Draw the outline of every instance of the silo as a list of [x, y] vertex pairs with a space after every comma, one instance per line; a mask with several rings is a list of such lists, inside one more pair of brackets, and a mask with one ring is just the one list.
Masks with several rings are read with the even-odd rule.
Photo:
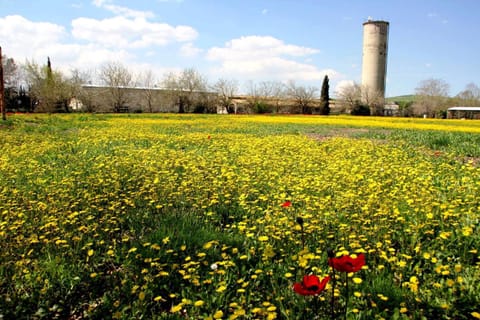
[[388, 40], [389, 22], [369, 20], [363, 24], [363, 48], [362, 71], [362, 86], [364, 91], [368, 89], [368, 92], [364, 92], [364, 99], [378, 95], [383, 99], [385, 94], [385, 90], [387, 63]]

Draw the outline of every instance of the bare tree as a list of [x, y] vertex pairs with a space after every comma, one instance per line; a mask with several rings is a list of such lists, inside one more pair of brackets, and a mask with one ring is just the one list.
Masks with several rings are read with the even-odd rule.
[[247, 84], [247, 105], [251, 112], [258, 113], [268, 113], [272, 111], [272, 106], [268, 102], [268, 87], [266, 87], [264, 83], [257, 84], [250, 80]]
[[312, 86], [308, 87], [302, 86], [297, 86], [293, 80], [290, 80], [287, 85], [287, 93], [290, 98], [294, 100], [297, 106], [301, 111], [301, 113], [305, 114], [309, 114], [313, 113], [313, 110], [315, 106], [315, 98], [318, 91], [318, 88]]
[[97, 111], [98, 106], [96, 103], [99, 94], [97, 90], [91, 90], [88, 85], [91, 84], [92, 75], [92, 71], [82, 71], [78, 69], [73, 69], [71, 72], [72, 93], [72, 97], [76, 99], [76, 101], [79, 105], [74, 108], [78, 111], [81, 110], [87, 112], [93, 112]]
[[357, 83], [353, 82], [353, 83], [346, 85], [342, 86], [336, 93], [337, 97], [336, 103], [339, 105], [342, 112], [353, 113], [362, 105], [362, 93], [361, 86]]
[[236, 113], [236, 109], [234, 103], [233, 105], [232, 99], [238, 91], [238, 82], [235, 80], [229, 80], [222, 78], [213, 85], [213, 90], [217, 93], [219, 105], [223, 108], [229, 113]]
[[124, 66], [118, 62], [113, 62], [104, 65], [100, 71], [100, 78], [106, 87], [106, 91], [108, 95], [109, 99], [109, 103], [113, 111], [116, 112], [124, 111], [129, 101], [127, 91], [126, 89], [134, 85], [133, 77], [131, 72]]
[[443, 112], [446, 107], [446, 103], [448, 99], [449, 85], [448, 83], [441, 79], [435, 79], [431, 78], [426, 80], [421, 81], [416, 89], [415, 88], [416, 98], [415, 103], [413, 107], [417, 114], [423, 114], [431, 117], [435, 117], [439, 113]]
[[0, 48], [0, 111], [2, 115], [2, 120], [5, 121], [6, 121], [6, 107], [4, 93], [5, 89], [4, 91], [4, 76], [3, 59], [1, 47]]
[[5, 89], [12, 88], [18, 89], [19, 85], [19, 80], [20, 76], [19, 73], [19, 69], [14, 59], [12, 58], [7, 57], [6, 55], [2, 55], [2, 63]]
[[258, 113], [279, 112], [281, 105], [281, 101], [284, 101], [287, 97], [286, 87], [283, 83], [275, 81], [262, 81], [257, 84], [250, 80], [247, 84], [248, 95], [247, 102], [250, 109], [254, 112]]
[[178, 112], [181, 113], [196, 111], [193, 108], [195, 104], [201, 104], [205, 94], [206, 94], [207, 82], [203, 76], [199, 72], [192, 68], [188, 68], [183, 70], [180, 74], [177, 74], [172, 72], [167, 74], [163, 81], [164, 87], [169, 90], [175, 102], [178, 106]]
[[145, 101], [149, 112], [153, 113], [154, 91], [154, 85], [155, 87], [157, 81], [155, 76], [151, 70], [147, 70], [139, 75], [139, 80], [141, 87], [142, 85], [141, 91], [142, 89], [142, 95]]
[[384, 109], [385, 101], [384, 96], [382, 92], [376, 90], [372, 90], [372, 89], [365, 85], [362, 85], [361, 88], [362, 101], [363, 105], [368, 106], [372, 115], [383, 115], [384, 113]]
[[461, 91], [455, 98], [460, 101], [459, 102], [459, 103], [465, 106], [479, 106], [480, 104], [480, 88], [474, 83], [470, 83], [466, 86], [465, 90]]
[[259, 83], [259, 94], [267, 103], [273, 107], [275, 112], [278, 113], [280, 110], [280, 102], [286, 99], [287, 95], [286, 88], [284, 84], [278, 81], [265, 81]]

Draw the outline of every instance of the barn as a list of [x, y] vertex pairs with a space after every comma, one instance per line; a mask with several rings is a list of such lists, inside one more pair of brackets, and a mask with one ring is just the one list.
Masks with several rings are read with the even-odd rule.
[[473, 107], [459, 106], [455, 106], [457, 107], [452, 107], [447, 109], [447, 117], [450, 119], [480, 119], [480, 107]]

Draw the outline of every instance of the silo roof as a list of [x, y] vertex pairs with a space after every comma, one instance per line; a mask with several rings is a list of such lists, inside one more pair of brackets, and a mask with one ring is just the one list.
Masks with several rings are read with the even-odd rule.
[[385, 24], [389, 25], [389, 22], [388, 21], [380, 20], [367, 20], [367, 21], [363, 23], [363, 25], [370, 24]]

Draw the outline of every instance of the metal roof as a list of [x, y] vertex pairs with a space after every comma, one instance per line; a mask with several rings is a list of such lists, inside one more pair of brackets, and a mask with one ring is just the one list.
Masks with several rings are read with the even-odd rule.
[[458, 107], [454, 107], [448, 108], [448, 111], [480, 111], [480, 107], [472, 107], [456, 106]]

